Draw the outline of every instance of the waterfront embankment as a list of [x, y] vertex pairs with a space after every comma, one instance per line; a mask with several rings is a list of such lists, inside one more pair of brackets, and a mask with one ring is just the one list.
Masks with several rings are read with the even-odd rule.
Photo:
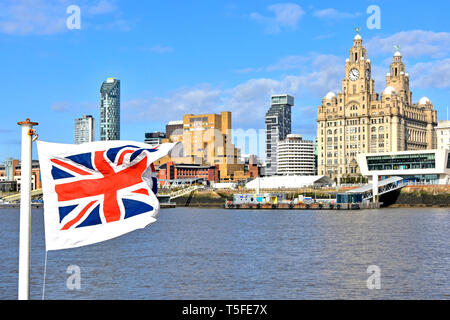
[[[450, 186], [423, 185], [425, 186], [408, 186], [397, 192], [384, 196], [381, 200], [385, 202], [386, 206], [393, 207], [450, 207]], [[253, 194], [253, 190], [204, 190], [200, 191], [196, 191], [191, 194], [172, 200], [179, 207], [189, 206], [192, 207], [223, 207], [227, 200], [232, 200], [235, 193], [246, 193]], [[315, 199], [330, 199], [335, 198], [337, 192], [344, 192], [351, 188], [333, 189], [318, 189], [306, 188], [304, 189], [284, 191], [287, 199], [293, 199], [299, 195], [303, 195]], [[280, 193], [280, 190], [263, 190], [266, 192]]]
[[435, 185], [431, 185], [429, 186], [408, 186], [402, 189], [394, 200], [389, 206], [394, 208], [397, 207], [450, 207], [450, 185], [437, 186]]

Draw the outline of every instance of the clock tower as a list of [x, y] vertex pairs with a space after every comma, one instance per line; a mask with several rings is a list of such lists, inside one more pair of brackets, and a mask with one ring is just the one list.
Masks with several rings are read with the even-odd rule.
[[364, 94], [368, 100], [373, 92], [374, 82], [371, 78], [371, 63], [369, 59], [367, 59], [367, 53], [365, 48], [362, 43], [362, 37], [358, 34], [354, 37], [353, 46], [350, 50], [350, 55], [345, 64], [346, 77], [342, 82], [342, 91], [347, 102], [348, 102], [355, 98], [359, 98]]
[[435, 145], [436, 112], [431, 101], [424, 96], [418, 103], [413, 103], [412, 96], [409, 86], [409, 79], [398, 45], [389, 71], [386, 77], [386, 88], [379, 94], [374, 91], [374, 81], [371, 74], [371, 64], [358, 29], [357, 34], [354, 38], [350, 53], [345, 63], [345, 77], [342, 81], [342, 92], [330, 92], [326, 94], [318, 108], [317, 128], [318, 154], [318, 175], [328, 175], [338, 183], [360, 177], [360, 169], [357, 162], [357, 155], [361, 153], [379, 153], [415, 150], [433, 149]]

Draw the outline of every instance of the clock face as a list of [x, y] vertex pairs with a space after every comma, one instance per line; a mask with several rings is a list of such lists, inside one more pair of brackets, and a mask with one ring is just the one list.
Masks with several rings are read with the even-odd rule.
[[358, 80], [360, 75], [358, 70], [356, 69], [351, 69], [349, 73], [349, 78], [351, 81], [355, 81]]
[[366, 79], [370, 79], [370, 71], [371, 70], [367, 69], [365, 74], [366, 78]]

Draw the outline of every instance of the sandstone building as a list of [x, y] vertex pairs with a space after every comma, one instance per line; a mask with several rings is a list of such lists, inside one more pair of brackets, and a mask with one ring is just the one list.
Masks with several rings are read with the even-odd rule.
[[357, 34], [354, 39], [353, 46], [350, 50], [350, 54], [345, 64], [345, 77], [342, 81], [342, 92], [337, 94], [330, 92], [323, 98], [322, 103], [318, 108], [317, 130], [318, 150], [318, 174], [328, 176], [338, 182], [344, 177], [357, 177], [361, 173], [355, 156], [361, 153], [377, 153], [416, 150], [432, 149], [436, 148], [436, 137], [435, 128], [437, 124], [437, 115], [432, 103], [428, 98], [424, 97], [417, 103], [413, 103], [412, 96], [409, 85], [410, 79], [403, 62], [401, 53], [397, 50], [394, 55], [389, 72], [386, 77], [386, 87], [381, 94], [375, 93], [371, 69], [371, 62], [368, 58], [361, 35]]

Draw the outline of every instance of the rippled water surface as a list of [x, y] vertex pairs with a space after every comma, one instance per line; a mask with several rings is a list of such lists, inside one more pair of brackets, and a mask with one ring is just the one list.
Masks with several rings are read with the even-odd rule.
[[[45, 299], [324, 299], [450, 299], [450, 209], [391, 209], [356, 211], [256, 211], [186, 208], [162, 209], [157, 222], [148, 227], [109, 241], [80, 248], [48, 252]], [[0, 299], [17, 299], [19, 213], [17, 209], [0, 209]], [[42, 210], [32, 210], [32, 257], [30, 290], [32, 299], [41, 299], [42, 295], [45, 251]], [[371, 265], [379, 266], [381, 273], [381, 290], [367, 289], [367, 268]], [[69, 266], [79, 266], [81, 278], [80, 290], [69, 290], [66, 283], [72, 276], [67, 271]]]

